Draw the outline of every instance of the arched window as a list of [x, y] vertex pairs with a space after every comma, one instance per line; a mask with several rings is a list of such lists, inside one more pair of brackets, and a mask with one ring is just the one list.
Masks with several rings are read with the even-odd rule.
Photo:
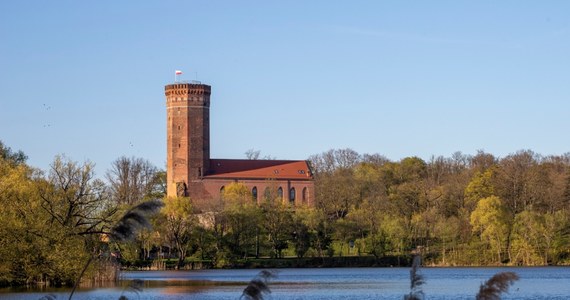
[[305, 186], [305, 188], [303, 188], [302, 193], [302, 202], [303, 204], [307, 204], [308, 200], [308, 190]]
[[283, 198], [283, 191], [282, 187], [279, 187], [277, 191], [277, 193], [278, 199], [282, 200]]
[[295, 188], [291, 188], [289, 191], [289, 200], [290, 204], [294, 205], [296, 196], [296, 193]]
[[252, 197], [255, 202], [257, 202], [258, 193], [257, 188], [258, 187], [253, 187], [252, 192]]
[[223, 195], [224, 194], [225, 186], [222, 186], [220, 189], [220, 195]]

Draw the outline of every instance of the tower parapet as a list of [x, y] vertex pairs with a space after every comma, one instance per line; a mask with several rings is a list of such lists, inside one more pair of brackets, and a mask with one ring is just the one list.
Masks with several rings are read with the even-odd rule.
[[167, 105], [172, 102], [179, 102], [186, 101], [195, 102], [196, 104], [200, 103], [209, 108], [210, 101], [211, 87], [208, 85], [203, 84], [185, 83], [173, 83], [165, 86], [165, 93]]

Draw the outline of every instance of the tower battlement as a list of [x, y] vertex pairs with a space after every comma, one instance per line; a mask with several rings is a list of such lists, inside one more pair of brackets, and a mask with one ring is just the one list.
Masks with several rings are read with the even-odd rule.
[[211, 86], [203, 84], [183, 83], [176, 83], [170, 84], [165, 86], [165, 94], [167, 97], [172, 96], [197, 95], [211, 95]]

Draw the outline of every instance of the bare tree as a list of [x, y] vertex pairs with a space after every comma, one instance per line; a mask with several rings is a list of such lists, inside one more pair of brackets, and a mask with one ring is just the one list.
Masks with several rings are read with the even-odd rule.
[[256, 160], [260, 159], [267, 160], [273, 160], [276, 158], [270, 155], [263, 155], [265, 156], [261, 157], [261, 152], [260, 150], [256, 150], [252, 148], [253, 149], [248, 149], [245, 153], [247, 159], [250, 160]]
[[353, 167], [362, 161], [361, 155], [355, 151], [349, 148], [344, 149], [332, 149], [317, 155], [311, 155], [309, 159], [314, 170], [317, 174], [324, 173], [328, 173], [333, 172], [338, 169], [349, 169]]
[[161, 195], [157, 195], [157, 187], [161, 186], [160, 174], [157, 168], [147, 160], [133, 157], [129, 158], [122, 156], [113, 162], [111, 168], [107, 173], [106, 176], [110, 184], [111, 191], [113, 198], [117, 203], [133, 205], [149, 198], [160, 198]]
[[248, 160], [255, 160], [259, 159], [261, 151], [259, 150], [252, 149], [248, 149], [245, 153], [246, 156]]

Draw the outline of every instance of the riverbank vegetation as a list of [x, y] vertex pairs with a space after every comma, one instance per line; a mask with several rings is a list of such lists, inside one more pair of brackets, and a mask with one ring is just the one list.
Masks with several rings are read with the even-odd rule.
[[[83, 278], [93, 280], [109, 265], [119, 262], [124, 266], [149, 265], [153, 268], [164, 268], [168, 261], [175, 261], [173, 268], [183, 268], [189, 265], [220, 268], [251, 264], [257, 260], [295, 257], [313, 261], [324, 258], [363, 257], [377, 263], [390, 258], [407, 257], [412, 250], [422, 253], [425, 264], [446, 266], [469, 265], [560, 265], [570, 263], [570, 217], [570, 154], [545, 157], [526, 149], [502, 158], [480, 151], [474, 155], [454, 154], [450, 157], [433, 157], [426, 161], [417, 157], [408, 157], [398, 161], [391, 161], [380, 155], [360, 154], [350, 149], [332, 150], [309, 157], [315, 176], [316, 202], [314, 207], [293, 206], [278, 199], [277, 191], [266, 193], [261, 203], [253, 203], [251, 192], [238, 182], [225, 187], [222, 199], [216, 199], [209, 212], [193, 207], [188, 198], [165, 199], [165, 173], [144, 159], [120, 157], [103, 177], [97, 177], [90, 162], [78, 163], [63, 156], [56, 157], [49, 170], [44, 172], [26, 164], [26, 156], [0, 143], [0, 283], [14, 285], [43, 282], [55, 285], [73, 284], [89, 259], [96, 257]], [[143, 229], [130, 241], [110, 242], [110, 232], [121, 216], [135, 205], [150, 199], [163, 199], [164, 207], [149, 219], [153, 229]]]

